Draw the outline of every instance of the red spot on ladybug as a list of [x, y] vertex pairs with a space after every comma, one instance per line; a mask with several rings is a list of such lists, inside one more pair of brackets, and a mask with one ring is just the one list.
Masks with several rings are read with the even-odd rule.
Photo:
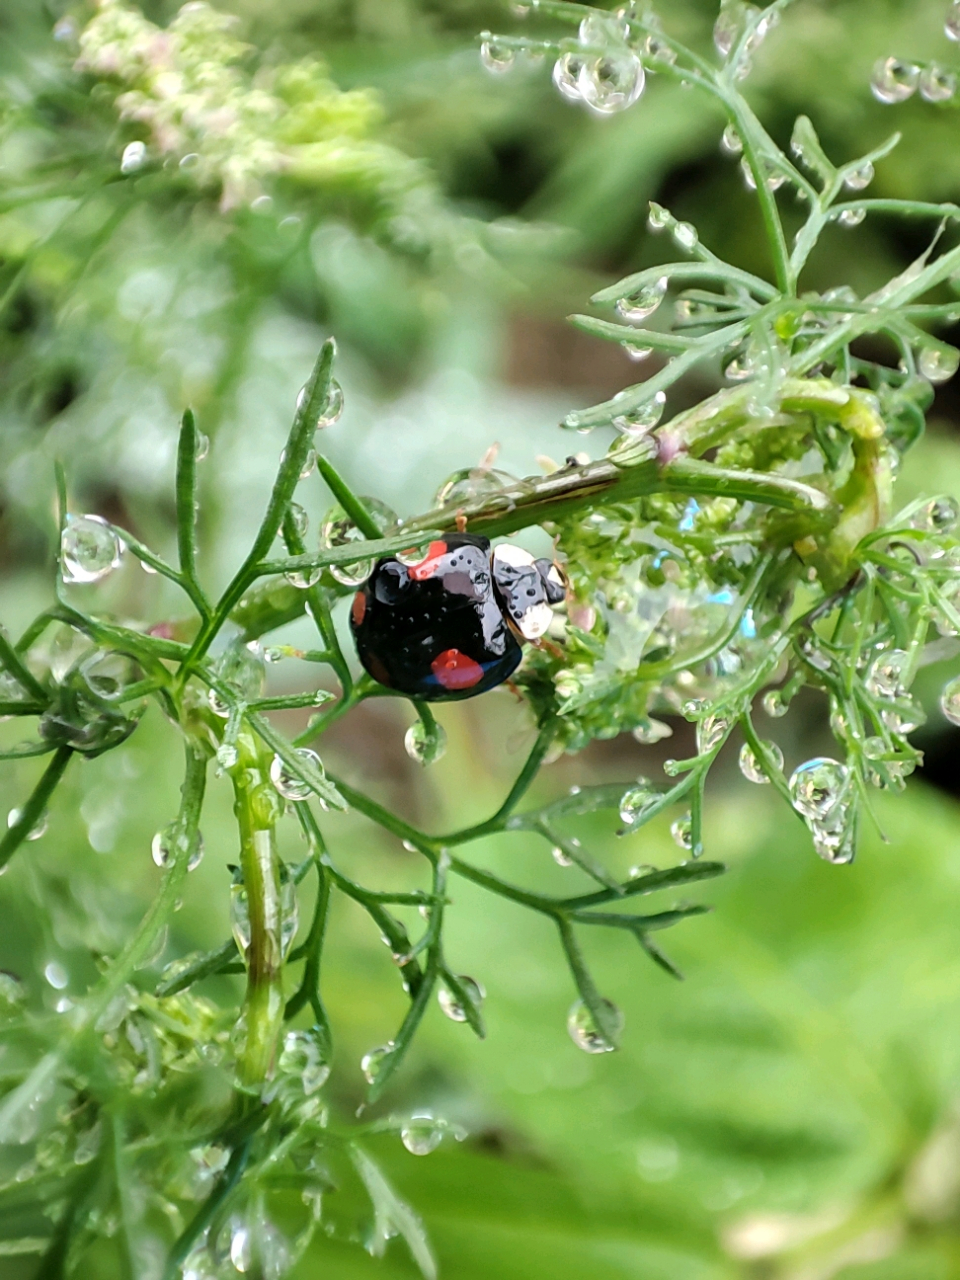
[[351, 607], [351, 619], [354, 626], [358, 627], [362, 624], [366, 611], [367, 606], [365, 593], [359, 590], [354, 596]]
[[431, 663], [431, 669], [439, 684], [447, 690], [456, 691], [471, 688], [482, 680], [484, 671], [481, 665], [455, 648], [442, 651]]
[[408, 568], [409, 577], [416, 581], [421, 581], [432, 577], [438, 569], [440, 560], [449, 550], [446, 542], [438, 540], [430, 543], [424, 560]]

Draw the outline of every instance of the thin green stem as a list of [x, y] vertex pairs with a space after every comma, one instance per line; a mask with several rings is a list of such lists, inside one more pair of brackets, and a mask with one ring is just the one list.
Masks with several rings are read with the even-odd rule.
[[198, 493], [197, 458], [200, 437], [192, 410], [188, 408], [183, 415], [178, 445], [175, 494], [176, 499], [178, 555], [183, 585], [204, 621], [208, 620], [211, 612], [210, 605], [198, 581], [196, 570], [196, 532]]
[[0, 869], [6, 867], [13, 855], [42, 819], [50, 797], [61, 780], [73, 753], [69, 746], [59, 746], [33, 791], [20, 810], [16, 819], [7, 829], [0, 840]]
[[363, 504], [363, 500], [354, 493], [325, 456], [318, 454], [317, 461], [317, 471], [325, 482], [342, 508], [365, 538], [376, 540], [382, 536], [382, 531]]

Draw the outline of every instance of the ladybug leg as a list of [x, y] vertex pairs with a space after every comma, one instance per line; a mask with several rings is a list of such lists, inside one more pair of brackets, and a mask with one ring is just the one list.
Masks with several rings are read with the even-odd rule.
[[555, 642], [545, 637], [541, 637], [531, 642], [536, 648], [545, 649], [552, 657], [563, 660], [566, 656], [564, 649]]
[[459, 534], [465, 534], [467, 526], [467, 516], [462, 511], [458, 511], [456, 515], [456, 527]]
[[523, 695], [520, 689], [512, 678], [508, 678], [504, 683], [505, 685], [520, 703], [524, 701]]

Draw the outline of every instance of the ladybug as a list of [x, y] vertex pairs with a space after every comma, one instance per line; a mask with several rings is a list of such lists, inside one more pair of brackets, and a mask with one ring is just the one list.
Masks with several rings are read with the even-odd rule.
[[483, 693], [507, 680], [521, 661], [523, 640], [538, 640], [546, 631], [552, 618], [551, 606], [565, 598], [565, 583], [558, 566], [548, 559], [537, 559], [516, 546], [502, 545], [492, 550], [488, 538], [459, 533], [431, 543], [422, 559], [411, 564], [394, 557], [380, 558], [369, 578], [353, 599], [349, 616], [359, 658], [366, 671], [380, 684], [412, 697], [430, 701], [463, 699]]

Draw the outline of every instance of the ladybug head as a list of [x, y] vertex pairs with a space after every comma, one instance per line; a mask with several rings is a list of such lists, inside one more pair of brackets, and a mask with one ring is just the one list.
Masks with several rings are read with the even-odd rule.
[[566, 585], [562, 572], [557, 564], [547, 558], [535, 559], [529, 552], [509, 544], [502, 544], [494, 549], [492, 561], [494, 583], [503, 610], [511, 626], [525, 640], [537, 640], [545, 634], [552, 620], [552, 605], [565, 599]]

